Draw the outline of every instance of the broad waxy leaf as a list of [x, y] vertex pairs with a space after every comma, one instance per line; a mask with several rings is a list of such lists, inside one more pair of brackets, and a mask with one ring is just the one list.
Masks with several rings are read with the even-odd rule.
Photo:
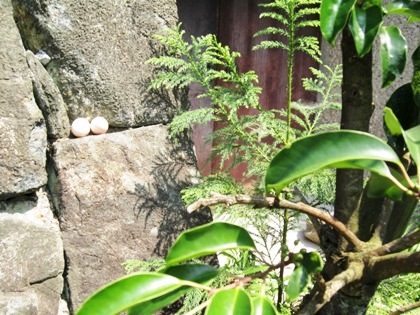
[[381, 41], [380, 50], [381, 67], [382, 77], [382, 87], [386, 87], [394, 81], [397, 76], [401, 75], [405, 67], [406, 60], [407, 46], [406, 41], [399, 28], [395, 26], [389, 26], [385, 27], [381, 27], [379, 34], [380, 34], [380, 43]]
[[385, 7], [387, 14], [399, 14], [406, 15], [411, 17], [420, 18], [420, 2], [417, 0], [395, 0], [391, 2]]
[[323, 261], [319, 253], [315, 251], [311, 251], [313, 252], [309, 252], [303, 253], [302, 261], [299, 261], [299, 265], [301, 265], [305, 269], [308, 274], [317, 273], [321, 272], [323, 268]]
[[353, 7], [357, 0], [324, 0], [321, 2], [320, 13], [320, 22], [321, 30], [322, 34], [327, 41], [332, 45], [334, 45], [334, 41], [337, 36], [344, 28], [347, 22], [350, 13]]
[[[159, 273], [162, 273], [170, 275], [182, 280], [186, 280], [204, 284], [214, 279], [218, 275], [218, 270], [208, 265], [200, 264], [187, 264], [183, 265], [177, 265], [159, 270]], [[172, 304], [193, 288], [186, 286], [182, 286], [182, 287], [151, 300], [139, 304], [129, 309], [128, 314], [131, 315], [145, 315], [152, 314], [166, 306]]]
[[390, 107], [385, 107], [384, 112], [384, 119], [387, 126], [390, 132], [394, 135], [403, 135], [404, 140], [410, 153], [411, 157], [415, 162], [418, 167], [420, 164], [420, 125], [414, 127], [404, 131], [397, 118]]
[[370, 51], [379, 29], [381, 25], [383, 20], [382, 11], [379, 6], [371, 6], [367, 9], [356, 7], [352, 10], [351, 18], [349, 22], [349, 28], [351, 32], [355, 42], [356, 51], [361, 58]]
[[382, 174], [382, 176], [386, 176], [390, 175], [389, 169], [385, 162], [380, 160], [362, 159], [358, 159], [360, 160], [350, 160], [337, 162], [330, 165], [329, 168], [342, 169], [357, 169], [370, 170], [370, 171], [378, 174]]
[[181, 280], [169, 275], [157, 273], [135, 273], [119, 279], [111, 283], [99, 290], [85, 301], [76, 313], [78, 315], [104, 315], [117, 314], [135, 305], [155, 298], [177, 289], [182, 285]]
[[274, 315], [278, 314], [276, 309], [270, 300], [269, 300], [264, 296], [260, 296], [253, 298], [251, 302], [252, 304], [252, 310], [251, 315]]
[[255, 249], [255, 244], [247, 231], [242, 227], [228, 223], [220, 222], [213, 222], [183, 232], [178, 238], [170, 250], [166, 258], [167, 265], [171, 265], [190, 259], [217, 253], [220, 251], [232, 249]]
[[292, 143], [290, 147], [285, 147], [274, 157], [269, 166], [266, 175], [265, 181], [267, 194], [274, 190], [276, 194], [280, 193], [283, 188], [295, 180], [316, 171], [328, 168], [357, 168], [370, 170], [378, 173], [385, 177], [389, 177], [390, 173], [388, 168], [383, 161], [391, 162], [401, 166], [402, 165], [396, 153], [382, 140], [370, 134], [356, 131], [342, 130], [322, 133], [302, 138]]
[[366, 9], [372, 6], [381, 6], [382, 4], [382, 0], [365, 0], [363, 3], [363, 8]]
[[[413, 97], [418, 110], [420, 111], [420, 45], [419, 45], [412, 55], [413, 67], [413, 78], [411, 84], [412, 89], [413, 93]], [[418, 119], [420, 122], [420, 115], [418, 115]]]
[[246, 291], [241, 288], [233, 288], [235, 289], [223, 290], [218, 292], [212, 296], [211, 301], [209, 305], [206, 310], [205, 315], [235, 315], [242, 314], [246, 315], [251, 314], [251, 310], [252, 310], [250, 298], [246, 292]]
[[415, 162], [416, 163], [418, 172], [420, 172], [420, 125], [417, 126], [412, 128], [408, 130], [404, 131], [403, 135], [409, 151], [411, 157]]
[[400, 135], [404, 132], [403, 129], [394, 113], [393, 112], [391, 108], [385, 106], [384, 111], [384, 120], [387, 127], [391, 134], [395, 136]]
[[408, 83], [401, 86], [396, 90], [392, 94], [385, 106], [391, 108], [394, 114], [398, 120], [404, 130], [409, 129], [419, 124], [420, 124], [420, 106], [416, 104], [413, 91], [413, 84]]
[[287, 295], [287, 300], [292, 302], [292, 301], [296, 300], [299, 296], [304, 290], [308, 284], [309, 280], [309, 277], [307, 272], [304, 267], [300, 266], [299, 266], [294, 269], [294, 270], [285, 289], [285, 291]]
[[[404, 192], [388, 179], [381, 176], [377, 174], [372, 173], [367, 184], [367, 196], [370, 198], [374, 198], [387, 197], [393, 200], [397, 201], [401, 201], [404, 195]], [[392, 175], [401, 183], [405, 186], [408, 187], [407, 181], [404, 178], [399, 172], [390, 168]], [[411, 177], [411, 182], [417, 182], [417, 177]]]

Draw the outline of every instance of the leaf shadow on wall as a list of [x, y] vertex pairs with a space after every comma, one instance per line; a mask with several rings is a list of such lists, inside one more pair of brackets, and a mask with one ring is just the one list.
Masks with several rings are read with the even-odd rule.
[[181, 190], [190, 185], [191, 185], [191, 170], [196, 166], [190, 161], [194, 161], [194, 157], [191, 158], [192, 150], [188, 150], [185, 142], [166, 154], [161, 154], [156, 160], [152, 173], [153, 181], [148, 187], [136, 184], [135, 193], [138, 198], [134, 209], [134, 213], [137, 218], [144, 217], [144, 228], [159, 215], [160, 222], [157, 233], [157, 242], [153, 253], [164, 257], [173, 243], [180, 233], [189, 228], [202, 224], [210, 222], [212, 219], [211, 214], [209, 209], [203, 209], [190, 214], [186, 210], [186, 206], [181, 199]]
[[[138, 114], [137, 119], [140, 125], [145, 123], [150, 124], [169, 123], [177, 112], [188, 109], [190, 105], [188, 98], [188, 88], [171, 89], [171, 90], [161, 87], [157, 89], [150, 89], [153, 78], [149, 77], [146, 77], [137, 82], [140, 98], [142, 101], [142, 113]], [[166, 56], [170, 55], [166, 47], [160, 44], [155, 40], [149, 38], [148, 45], [151, 52], [149, 58], [156, 57]], [[155, 67], [152, 71], [153, 76], [155, 76], [166, 69]]]
[[188, 98], [188, 94], [185, 88], [179, 91], [175, 90], [169, 91], [163, 88], [155, 89], [148, 89], [151, 85], [151, 78], [145, 78], [138, 82], [138, 88], [141, 100], [142, 100], [141, 109], [142, 107], [141, 113], [136, 114], [136, 120], [139, 125], [144, 125], [147, 121], [147, 125], [151, 125], [165, 123], [169, 123], [177, 112], [188, 109], [189, 105]]

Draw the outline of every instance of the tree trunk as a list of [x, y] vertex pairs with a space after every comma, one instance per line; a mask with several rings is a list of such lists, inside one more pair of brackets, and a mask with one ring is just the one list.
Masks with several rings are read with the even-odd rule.
[[[372, 52], [362, 58], [358, 58], [353, 39], [347, 28], [343, 32], [341, 47], [343, 56], [342, 110], [341, 128], [368, 132], [370, 119], [373, 112], [372, 99]], [[353, 170], [337, 170], [336, 190], [335, 217], [347, 225], [349, 229], [358, 234], [369, 234], [365, 231], [360, 231], [361, 224], [360, 219], [366, 216], [364, 207], [360, 207], [360, 200], [363, 188], [363, 171]], [[333, 297], [331, 301], [320, 310], [319, 314], [364, 314], [371, 298], [375, 291], [377, 284], [368, 285], [355, 284], [346, 287]], [[338, 239], [337, 248], [327, 252], [327, 258], [324, 277], [330, 279], [344, 268], [339, 264], [337, 253], [341, 251], [351, 250], [344, 239]], [[370, 209], [370, 211], [380, 211], [380, 209]], [[369, 226], [365, 221], [362, 226]], [[332, 253], [329, 258], [328, 253]]]

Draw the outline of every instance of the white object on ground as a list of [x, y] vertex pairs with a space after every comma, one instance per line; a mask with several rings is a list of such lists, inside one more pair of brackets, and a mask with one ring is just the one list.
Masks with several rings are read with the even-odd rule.
[[93, 119], [90, 124], [90, 128], [92, 132], [93, 133], [97, 135], [106, 133], [109, 127], [109, 125], [106, 119], [103, 117], [98, 116]]
[[88, 119], [86, 118], [78, 118], [74, 120], [71, 126], [71, 130], [72, 134], [76, 137], [83, 137], [88, 135], [90, 131], [90, 124]]

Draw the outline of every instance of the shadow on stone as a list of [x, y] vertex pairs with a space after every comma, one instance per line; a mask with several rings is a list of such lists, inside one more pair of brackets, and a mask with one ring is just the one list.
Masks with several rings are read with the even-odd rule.
[[[146, 226], [148, 219], [152, 213], [160, 210], [162, 216], [161, 225], [156, 229], [157, 237], [157, 241], [154, 253], [160, 256], [166, 255], [170, 247], [181, 232], [189, 228], [212, 221], [210, 210], [206, 209], [189, 214], [186, 210], [186, 206], [181, 199], [181, 190], [191, 185], [191, 178], [185, 177], [185, 161], [177, 160], [175, 161], [167, 156], [162, 155], [157, 158], [151, 175], [154, 179], [150, 187], [145, 187], [136, 183], [135, 193], [138, 197], [134, 210], [134, 212], [137, 218], [142, 217], [145, 221], [144, 225]], [[175, 149], [168, 155], [176, 156], [180, 154], [179, 149]], [[181, 147], [186, 147], [182, 144]]]

